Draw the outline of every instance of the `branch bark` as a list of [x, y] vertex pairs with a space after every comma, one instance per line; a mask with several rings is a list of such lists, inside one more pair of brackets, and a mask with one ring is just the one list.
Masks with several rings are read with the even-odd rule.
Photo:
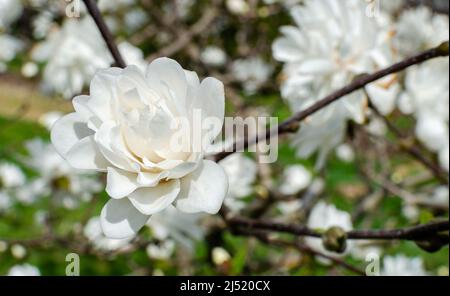
[[115, 66], [122, 68], [126, 68], [126, 64], [120, 53], [112, 35], [105, 22], [96, 4], [95, 0], [83, 0], [89, 13], [94, 20], [102, 36], [115, 62]]

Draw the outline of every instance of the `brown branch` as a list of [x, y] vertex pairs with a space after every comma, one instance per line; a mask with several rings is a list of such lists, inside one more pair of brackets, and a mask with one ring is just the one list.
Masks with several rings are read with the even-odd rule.
[[[427, 224], [419, 225], [405, 228], [388, 230], [353, 230], [347, 232], [347, 239], [368, 239], [391, 240], [410, 240], [414, 241], [423, 239], [435, 235], [439, 232], [448, 231], [449, 229], [449, 220], [444, 221], [432, 222]], [[279, 223], [270, 221], [254, 220], [242, 217], [231, 217], [225, 219], [229, 226], [244, 228], [250, 230], [265, 230], [293, 234], [297, 236], [322, 237], [321, 232], [309, 228], [303, 225], [287, 224]]]
[[96, 4], [95, 0], [83, 0], [90, 15], [91, 15], [95, 22], [115, 62], [115, 66], [122, 68], [126, 68], [126, 64], [120, 53], [112, 35], [105, 22]]
[[341, 98], [358, 90], [371, 83], [391, 74], [399, 72], [411, 66], [422, 63], [428, 60], [438, 57], [449, 56], [449, 45], [448, 41], [435, 48], [430, 49], [422, 53], [408, 58], [389, 67], [373, 73], [359, 77], [351, 83], [320, 100], [308, 108], [295, 114], [291, 117], [274, 128], [268, 130], [264, 133], [250, 139], [246, 138], [240, 141], [235, 142], [232, 147], [232, 151], [223, 151], [215, 155], [215, 160], [219, 161], [229, 155], [237, 151], [241, 151], [263, 140], [266, 140], [273, 136], [294, 131], [292, 127], [298, 125], [298, 122], [303, 120]]

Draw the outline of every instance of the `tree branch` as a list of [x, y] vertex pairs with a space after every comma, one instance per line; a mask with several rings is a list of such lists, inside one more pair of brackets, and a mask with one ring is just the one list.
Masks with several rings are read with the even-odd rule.
[[120, 53], [112, 35], [105, 22], [96, 4], [95, 0], [83, 0], [90, 15], [91, 15], [95, 22], [109, 50], [110, 51], [115, 62], [115, 66], [122, 68], [126, 68], [126, 64]]
[[433, 58], [448, 56], [449, 54], [449, 44], [447, 40], [439, 46], [428, 50], [419, 54], [408, 58], [389, 67], [373, 73], [359, 77], [351, 83], [320, 100], [308, 108], [295, 114], [291, 117], [274, 128], [269, 130], [262, 134], [250, 139], [246, 138], [240, 141], [234, 143], [232, 151], [223, 151], [215, 155], [215, 160], [219, 161], [231, 154], [237, 151], [241, 151], [263, 140], [266, 140], [273, 136], [288, 132], [292, 132], [294, 126], [311, 115], [322, 109], [341, 98], [358, 90], [371, 83], [391, 74], [399, 72], [411, 66], [422, 63]]
[[[414, 241], [423, 239], [435, 235], [439, 232], [448, 231], [449, 229], [449, 220], [444, 221], [432, 222], [425, 224], [406, 228], [387, 230], [353, 230], [347, 232], [347, 239], [366, 239], [389, 240], [410, 240]], [[305, 236], [321, 238], [323, 234], [318, 231], [309, 228], [303, 225], [286, 224], [269, 221], [255, 220], [242, 217], [232, 217], [226, 218], [226, 222], [232, 227], [240, 227], [251, 230], [258, 229], [292, 234], [298, 236]]]

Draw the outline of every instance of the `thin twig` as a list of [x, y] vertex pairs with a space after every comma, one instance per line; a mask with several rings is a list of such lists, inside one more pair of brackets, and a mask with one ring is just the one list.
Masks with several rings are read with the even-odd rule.
[[122, 68], [126, 68], [126, 64], [121, 54], [120, 53], [112, 35], [105, 22], [99, 10], [95, 1], [93, 0], [83, 0], [85, 4], [88, 11], [94, 20], [109, 50], [110, 51], [115, 62], [115, 66]]
[[372, 74], [364, 75], [356, 79], [351, 83], [320, 100], [308, 108], [295, 114], [291, 117], [274, 128], [268, 130], [264, 133], [250, 139], [245, 137], [243, 140], [235, 142], [232, 147], [232, 151], [223, 151], [215, 155], [215, 160], [218, 161], [237, 151], [241, 151], [263, 140], [266, 140], [274, 136], [293, 131], [293, 127], [303, 120], [341, 98], [358, 90], [371, 83], [391, 74], [399, 72], [411, 66], [422, 63], [433, 58], [448, 56], [449, 54], [448, 41], [435, 48], [430, 49], [422, 53], [408, 58], [389, 67], [373, 73]]

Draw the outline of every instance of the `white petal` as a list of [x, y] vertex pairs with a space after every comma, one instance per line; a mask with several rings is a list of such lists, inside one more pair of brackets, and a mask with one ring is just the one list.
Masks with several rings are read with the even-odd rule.
[[173, 181], [162, 182], [154, 187], [146, 187], [140, 188], [135, 191], [129, 195], [129, 199], [134, 206], [141, 212], [144, 214], [149, 215], [159, 212], [163, 210], [173, 203], [180, 191], [180, 180], [171, 180]]
[[175, 102], [174, 102], [178, 112], [184, 112], [186, 108], [187, 81], [185, 73], [182, 67], [174, 60], [167, 58], [158, 58], [149, 65], [147, 69], [146, 75], [151, 89], [156, 91], [161, 94], [166, 93], [168, 89], [175, 95]]
[[93, 133], [88, 127], [85, 121], [81, 118], [79, 114], [75, 113], [71, 113], [64, 116], [54, 123], [51, 133], [51, 140], [57, 151], [64, 157], [70, 149], [77, 143], [82, 139], [89, 136]]
[[66, 159], [72, 167], [79, 169], [105, 171], [109, 163], [103, 156], [94, 140], [94, 136], [89, 136], [82, 139], [77, 143], [69, 150], [65, 156]]
[[127, 198], [122, 199], [110, 199], [103, 208], [100, 216], [102, 229], [106, 237], [117, 239], [122, 239], [129, 238], [137, 234], [137, 233], [144, 225], [148, 221], [149, 217], [148, 215], [144, 215], [135, 208]]
[[138, 188], [137, 180], [137, 174], [124, 171], [125, 170], [117, 169], [112, 167], [108, 167], [107, 180], [106, 191], [109, 196], [115, 199], [119, 199], [124, 197], [130, 194]]
[[228, 189], [228, 179], [224, 169], [214, 162], [208, 160], [204, 160], [197, 170], [181, 179], [181, 190], [175, 206], [181, 211], [188, 213], [206, 212], [207, 213], [214, 214], [218, 212], [222, 204]]

